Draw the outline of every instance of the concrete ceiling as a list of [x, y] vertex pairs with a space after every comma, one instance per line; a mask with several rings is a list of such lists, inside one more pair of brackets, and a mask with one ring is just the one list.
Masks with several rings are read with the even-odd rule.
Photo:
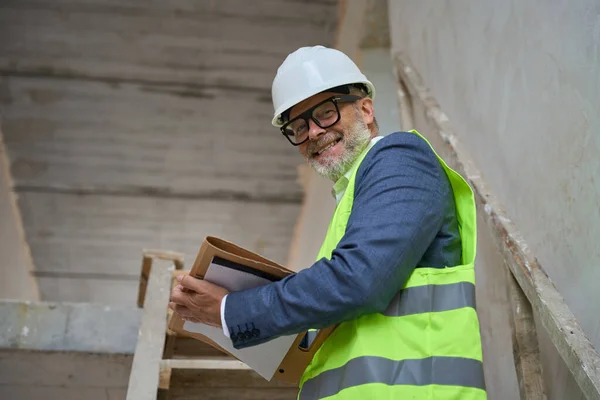
[[185, 253], [189, 266], [204, 236], [213, 234], [235, 242], [284, 264], [303, 195], [295, 170], [302, 159], [271, 125], [270, 82], [286, 55], [300, 46], [317, 44], [332, 45], [337, 21], [337, 1], [282, 0], [156, 1], [147, 2], [99, 0], [6, 0], [0, 6], [0, 88], [1, 124], [23, 221], [43, 299], [57, 301], [85, 301], [134, 304], [143, 248], [162, 248]]

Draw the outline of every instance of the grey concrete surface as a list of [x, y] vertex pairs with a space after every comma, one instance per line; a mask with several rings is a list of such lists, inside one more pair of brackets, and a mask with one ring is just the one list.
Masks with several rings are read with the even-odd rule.
[[204, 236], [219, 235], [284, 263], [303, 194], [295, 169], [301, 162], [296, 151], [270, 123], [272, 116], [270, 89], [276, 70], [287, 54], [301, 46], [332, 43], [338, 15], [337, 0], [310, 2], [262, 0], [177, 1], [142, 3], [131, 1], [9, 0], [0, 5], [0, 123], [4, 128], [8, 153], [23, 216], [26, 239], [30, 244], [43, 301], [86, 301], [134, 304], [142, 248], [156, 247], [183, 252], [191, 263]]
[[[389, 2], [392, 48], [407, 53], [445, 112], [480, 170], [550, 277], [596, 347], [600, 346], [599, 300], [597, 286], [600, 279], [600, 247], [596, 244], [600, 231], [600, 129], [600, 42], [600, 4], [593, 0], [581, 0], [569, 2], [532, 0], [499, 2], [487, 1], [472, 3], [444, 1], [415, 1]], [[574, 399], [580, 396], [549, 342], [541, 332], [543, 362], [550, 399]]]
[[100, 304], [83, 303], [22, 302], [20, 301], [0, 301], [0, 349], [17, 349], [41, 351], [55, 351], [97, 353], [130, 354], [134, 352], [136, 343], [141, 314], [141, 310], [132, 306], [112, 306]]

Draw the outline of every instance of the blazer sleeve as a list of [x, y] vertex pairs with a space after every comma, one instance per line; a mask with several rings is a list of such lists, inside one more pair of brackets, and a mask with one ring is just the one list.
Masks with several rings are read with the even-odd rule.
[[402, 287], [434, 239], [443, 222], [447, 203], [454, 200], [446, 174], [428, 144], [412, 133], [398, 132], [384, 137], [369, 152], [358, 170], [355, 185], [355, 198], [345, 234], [334, 251], [330, 260], [322, 258], [308, 268], [277, 282], [248, 290], [230, 293], [227, 298], [224, 317], [235, 347], [242, 348], [262, 343], [282, 335], [295, 334], [313, 328], [323, 328], [367, 314], [384, 311], [393, 297]]

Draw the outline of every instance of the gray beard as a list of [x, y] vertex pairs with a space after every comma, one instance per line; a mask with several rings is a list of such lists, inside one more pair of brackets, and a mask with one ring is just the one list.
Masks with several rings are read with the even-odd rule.
[[313, 158], [307, 160], [309, 164], [318, 174], [327, 178], [335, 182], [341, 178], [352, 166], [356, 160], [371, 140], [371, 132], [366, 124], [362, 120], [358, 120], [343, 137], [340, 143], [344, 146], [344, 150], [342, 154], [339, 158], [331, 157], [326, 157], [318, 161]]

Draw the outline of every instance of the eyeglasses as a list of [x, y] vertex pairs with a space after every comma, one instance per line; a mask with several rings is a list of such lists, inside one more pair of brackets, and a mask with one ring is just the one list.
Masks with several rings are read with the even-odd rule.
[[339, 121], [341, 117], [338, 103], [347, 102], [353, 102], [361, 99], [361, 96], [351, 95], [343, 95], [328, 98], [312, 107], [284, 124], [281, 128], [282, 134], [289, 140], [292, 145], [297, 146], [302, 144], [308, 140], [308, 134], [310, 129], [309, 118], [318, 126], [324, 129], [333, 126]]

